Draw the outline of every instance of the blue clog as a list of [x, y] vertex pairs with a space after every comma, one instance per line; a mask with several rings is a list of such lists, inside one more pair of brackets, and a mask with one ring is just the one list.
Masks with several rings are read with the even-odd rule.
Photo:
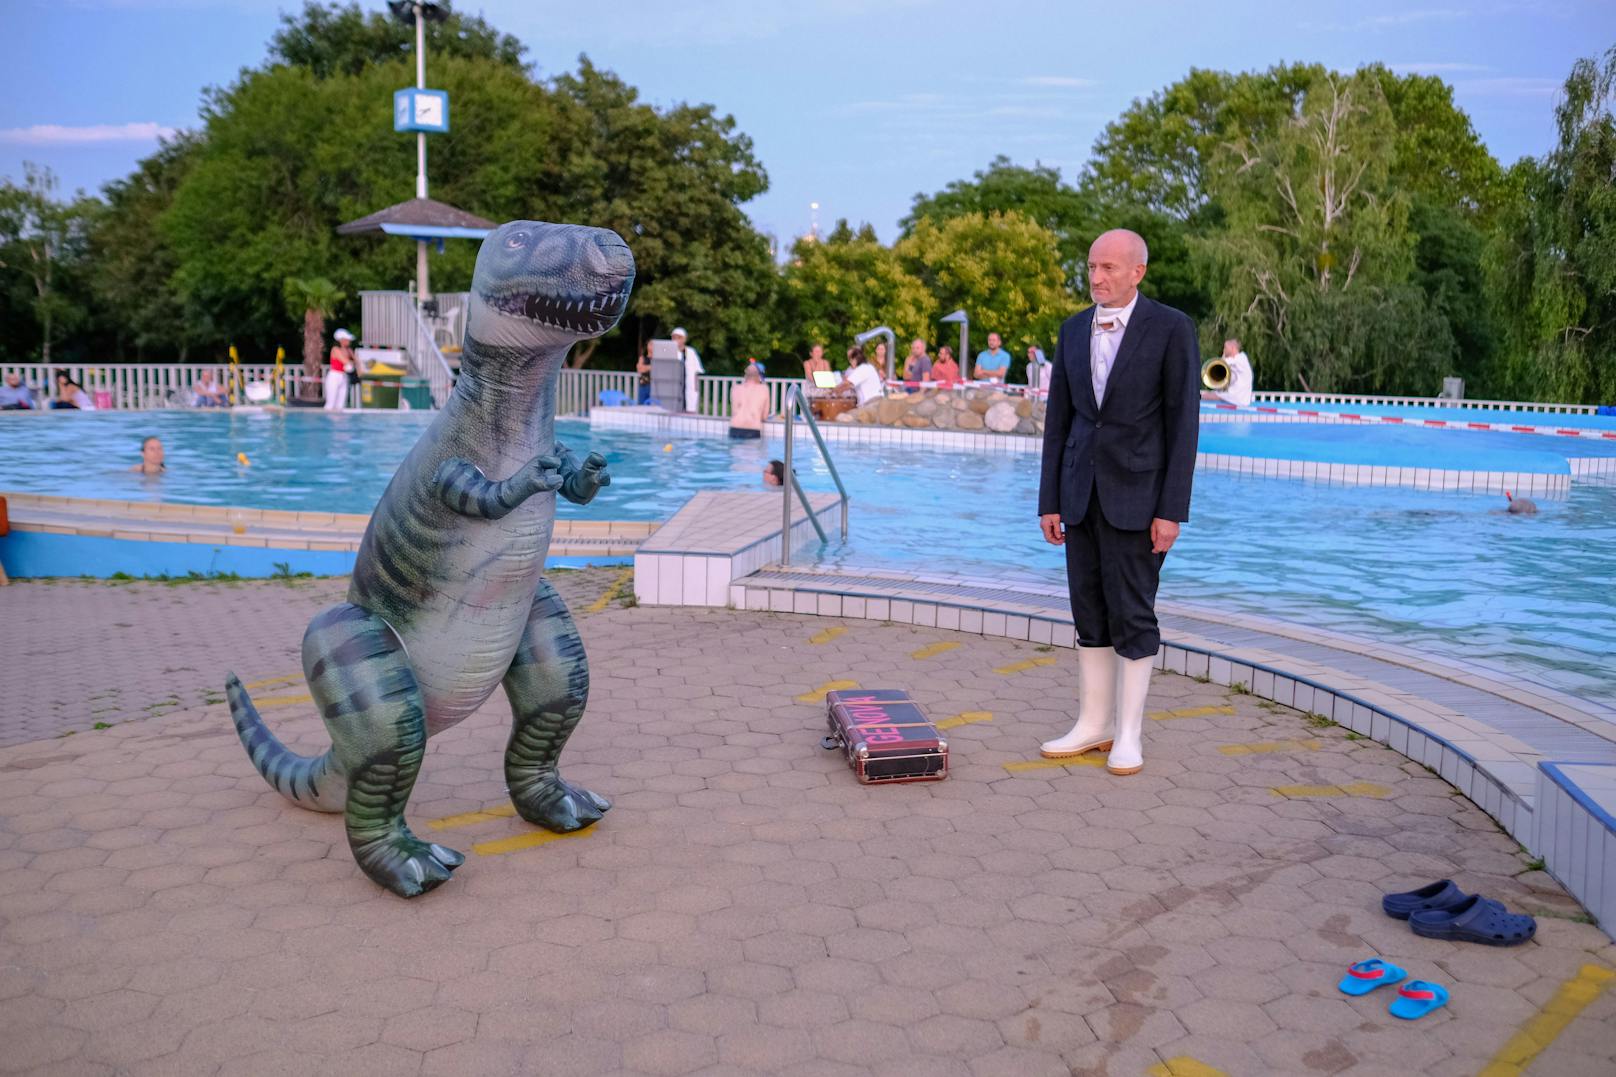
[[1397, 983], [1406, 977], [1406, 971], [1379, 958], [1372, 958], [1352, 964], [1338, 986], [1343, 993], [1355, 996], [1365, 995], [1380, 986]]
[[1500, 902], [1474, 894], [1452, 908], [1417, 912], [1408, 919], [1413, 933], [1423, 937], [1453, 941], [1467, 941], [1496, 946], [1511, 946], [1523, 944], [1534, 937], [1537, 924], [1530, 915], [1510, 914]]
[[1470, 896], [1460, 890], [1452, 880], [1444, 879], [1408, 892], [1385, 895], [1382, 900], [1383, 909], [1387, 915], [1400, 920], [1406, 920], [1414, 913], [1434, 909], [1447, 909], [1459, 904]]
[[1390, 1005], [1389, 1011], [1393, 1016], [1407, 1020], [1416, 1020], [1445, 1005], [1449, 999], [1449, 992], [1442, 985], [1427, 981], [1413, 980], [1399, 988], [1398, 995]]

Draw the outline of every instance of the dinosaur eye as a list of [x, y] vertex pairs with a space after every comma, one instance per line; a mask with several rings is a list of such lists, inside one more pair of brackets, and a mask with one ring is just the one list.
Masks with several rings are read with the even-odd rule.
[[519, 248], [525, 246], [528, 238], [527, 233], [523, 232], [516, 232], [507, 237], [505, 243], [508, 248]]

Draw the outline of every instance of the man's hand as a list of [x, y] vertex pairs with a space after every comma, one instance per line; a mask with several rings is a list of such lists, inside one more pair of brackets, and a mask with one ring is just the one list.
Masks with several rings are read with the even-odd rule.
[[1168, 552], [1175, 542], [1180, 532], [1180, 525], [1173, 521], [1157, 518], [1152, 520], [1150, 531], [1153, 553], [1164, 554]]
[[1061, 519], [1058, 513], [1040, 515], [1040, 524], [1044, 539], [1050, 544], [1058, 546], [1063, 545], [1065, 541], [1065, 536], [1061, 526]]

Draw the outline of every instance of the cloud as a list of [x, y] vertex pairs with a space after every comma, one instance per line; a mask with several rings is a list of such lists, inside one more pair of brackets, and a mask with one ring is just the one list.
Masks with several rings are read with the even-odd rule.
[[47, 124], [13, 128], [0, 129], [0, 143], [16, 145], [57, 146], [151, 142], [171, 138], [177, 133], [176, 129], [153, 122], [86, 125], [75, 126]]
[[1367, 17], [1359, 22], [1360, 27], [1371, 29], [1385, 29], [1404, 26], [1420, 22], [1453, 20], [1467, 17], [1470, 13], [1462, 10], [1452, 9], [1417, 9]]
[[1065, 76], [1031, 76], [1020, 80], [1021, 84], [1033, 86], [1059, 88], [1087, 88], [1097, 85], [1096, 80], [1085, 78]]
[[1552, 78], [1527, 77], [1499, 77], [1493, 78], [1460, 80], [1454, 83], [1455, 89], [1466, 93], [1504, 97], [1545, 98], [1553, 96], [1562, 89], [1563, 81]]

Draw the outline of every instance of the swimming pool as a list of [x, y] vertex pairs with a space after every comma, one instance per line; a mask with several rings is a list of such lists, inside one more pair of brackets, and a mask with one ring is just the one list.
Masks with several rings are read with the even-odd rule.
[[[1585, 698], [1616, 704], [1610, 669], [1616, 650], [1616, 483], [1574, 483], [1566, 500], [1546, 502], [1538, 517], [1505, 516], [1501, 497], [1383, 487], [1342, 487], [1205, 472], [1197, 476], [1192, 518], [1164, 571], [1163, 598], [1202, 602], [1392, 641], [1457, 659], [1508, 669]], [[0, 488], [75, 496], [366, 513], [431, 415], [261, 415], [152, 412], [0, 417]], [[1035, 514], [1038, 468], [1036, 455], [967, 456], [958, 452], [840, 443], [833, 450], [853, 499], [849, 545], [822, 551], [824, 563], [1001, 573], [1009, 569], [1056, 585], [1064, 581], [1061, 554], [1038, 536]], [[562, 420], [557, 433], [575, 448], [601, 451], [610, 459], [613, 482], [590, 507], [563, 506], [574, 519], [663, 519], [700, 489], [751, 488], [778, 442], [745, 443], [594, 430], [583, 420]], [[1219, 436], [1240, 439], [1243, 451], [1298, 452], [1325, 430], [1357, 451], [1468, 453], [1550, 453], [1546, 437], [1256, 423], [1236, 434], [1236, 424]], [[148, 480], [123, 470], [138, 457], [139, 437], [161, 435], [168, 449], [169, 474]], [[804, 453], [799, 468], [810, 490], [831, 485], [816, 454]]]

